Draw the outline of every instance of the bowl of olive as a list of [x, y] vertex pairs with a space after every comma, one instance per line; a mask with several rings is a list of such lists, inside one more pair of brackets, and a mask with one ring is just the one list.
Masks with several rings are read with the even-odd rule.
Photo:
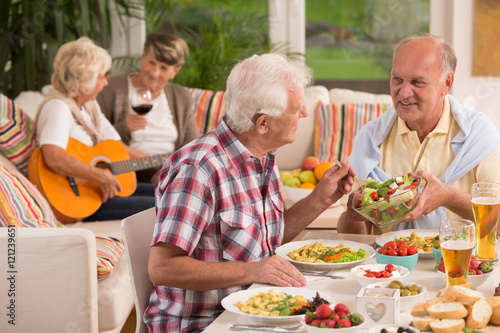
[[400, 312], [404, 312], [412, 309], [417, 303], [423, 294], [425, 294], [427, 290], [423, 285], [416, 283], [396, 281], [380, 281], [368, 285], [366, 288], [383, 288], [400, 289]]

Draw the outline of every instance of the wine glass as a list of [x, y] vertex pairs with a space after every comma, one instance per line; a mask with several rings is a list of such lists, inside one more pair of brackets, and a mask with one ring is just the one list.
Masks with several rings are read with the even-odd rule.
[[467, 278], [469, 269], [470, 259], [474, 248], [475, 238], [475, 225], [473, 221], [462, 219], [445, 219], [440, 223], [439, 235], [440, 245], [444, 262], [446, 278], [446, 286], [448, 287], [452, 285], [463, 284], [467, 283]]
[[152, 109], [153, 105], [153, 100], [152, 93], [150, 89], [135, 89], [135, 91], [131, 94], [130, 101], [132, 109], [139, 115], [144, 115], [148, 113]]

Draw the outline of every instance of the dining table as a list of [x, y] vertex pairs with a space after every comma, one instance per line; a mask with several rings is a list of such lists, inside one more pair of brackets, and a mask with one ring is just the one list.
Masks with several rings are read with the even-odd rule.
[[[304, 288], [325, 293], [329, 295], [334, 299], [336, 304], [342, 303], [348, 306], [351, 311], [356, 312], [356, 297], [362, 287], [355, 278], [350, 273], [351, 267], [336, 270], [335, 272], [345, 273], [346, 277], [343, 279], [319, 278], [315, 276], [312, 277], [306, 276], [307, 284]], [[418, 283], [426, 287], [427, 292], [420, 296], [419, 303], [435, 298], [437, 292], [445, 287], [446, 282], [442, 275], [435, 271], [436, 262], [433, 256], [428, 255], [423, 257], [419, 255], [418, 261], [415, 267], [404, 280], [404, 284]], [[305, 232], [300, 240], [346, 240], [370, 245], [375, 248], [379, 245], [377, 241], [378, 236], [374, 235], [344, 234], [332, 230], [312, 231]], [[203, 332], [207, 333], [236, 332], [230, 329], [233, 324], [248, 324], [249, 322], [247, 317], [225, 310], [222, 314], [211, 323]], [[495, 289], [499, 284], [500, 280], [499, 275], [499, 268], [495, 270], [485, 283], [479, 286], [476, 290], [481, 291], [486, 298], [494, 295]], [[400, 325], [409, 325], [411, 321], [410, 309], [399, 314], [399, 322], [393, 323]], [[272, 289], [272, 285], [254, 283], [248, 289], [268, 286]], [[367, 332], [370, 327], [374, 326], [373, 322], [372, 325], [364, 325], [356, 331], [363, 332]], [[376, 264], [375, 255], [371, 258], [363, 261], [363, 264]], [[497, 256], [499, 253], [500, 243], [497, 241]], [[300, 332], [306, 332], [305, 328]]]

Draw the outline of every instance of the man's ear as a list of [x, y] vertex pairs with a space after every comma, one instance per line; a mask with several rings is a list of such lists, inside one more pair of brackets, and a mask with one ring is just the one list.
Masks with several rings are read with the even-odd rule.
[[268, 115], [264, 114], [259, 114], [261, 115], [258, 115], [256, 120], [255, 123], [255, 127], [258, 134], [263, 134], [267, 133], [268, 129]]
[[445, 96], [448, 94], [452, 87], [454, 80], [454, 73], [447, 73], [449, 74], [445, 77], [444, 82], [443, 88], [442, 95]]

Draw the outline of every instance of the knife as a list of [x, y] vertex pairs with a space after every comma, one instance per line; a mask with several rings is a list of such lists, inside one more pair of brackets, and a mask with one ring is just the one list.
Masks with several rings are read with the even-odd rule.
[[230, 325], [230, 329], [236, 331], [242, 331], [251, 330], [255, 331], [276, 332], [304, 332], [303, 328], [301, 324], [294, 326], [278, 326], [268, 325], [248, 324], [228, 324]]

